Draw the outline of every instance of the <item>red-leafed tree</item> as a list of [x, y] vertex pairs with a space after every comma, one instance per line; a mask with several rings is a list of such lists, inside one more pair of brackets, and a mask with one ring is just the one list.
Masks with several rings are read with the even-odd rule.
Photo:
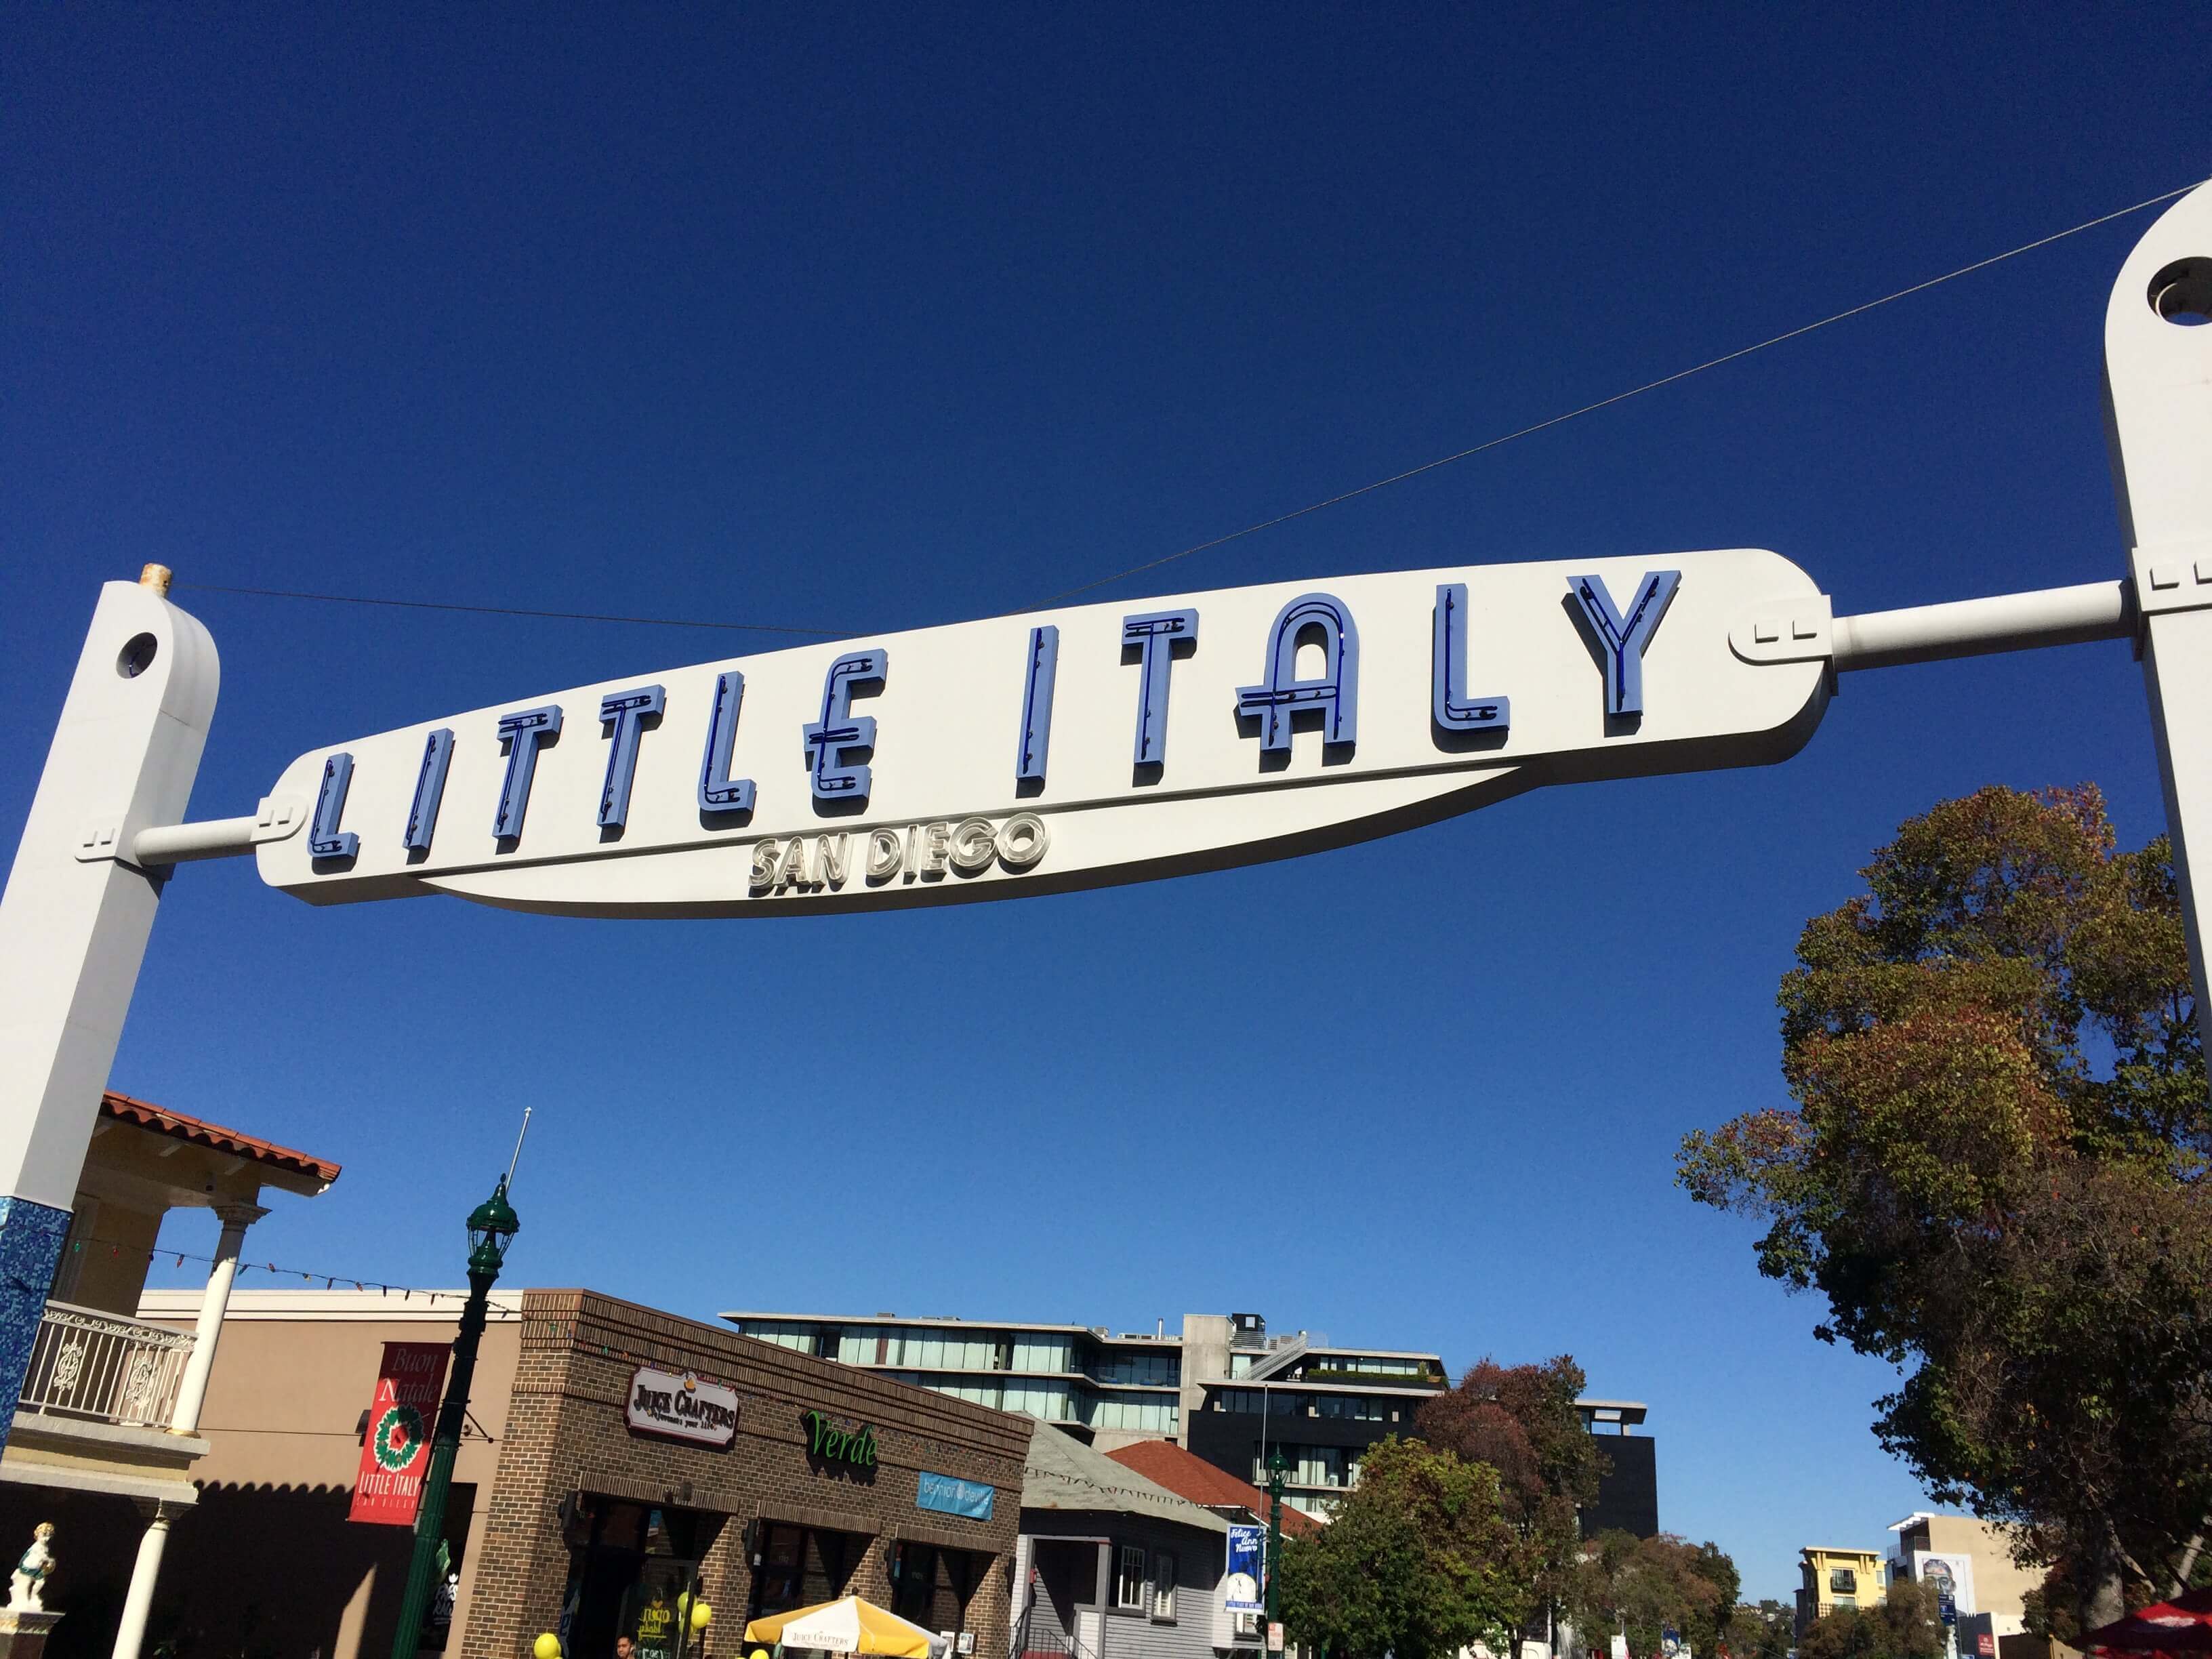
[[1595, 1500], [1606, 1463], [1576, 1406], [1586, 1379], [1570, 1355], [1540, 1364], [1502, 1366], [1488, 1357], [1468, 1369], [1456, 1386], [1424, 1401], [1415, 1417], [1415, 1432], [1430, 1443], [1498, 1471], [1504, 1517], [1516, 1534], [1521, 1572], [1529, 1587], [1532, 1610], [1542, 1613], [1547, 1636], [1571, 1591], [1580, 1536], [1578, 1512]]

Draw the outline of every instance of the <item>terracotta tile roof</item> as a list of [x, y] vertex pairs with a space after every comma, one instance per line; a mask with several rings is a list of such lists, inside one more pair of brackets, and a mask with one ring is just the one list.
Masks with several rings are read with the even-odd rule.
[[258, 1164], [331, 1182], [340, 1176], [341, 1165], [110, 1091], [103, 1093], [101, 1109], [103, 1115]]
[[[1269, 1500], [1265, 1492], [1241, 1480], [1179, 1446], [1165, 1441], [1146, 1441], [1127, 1445], [1105, 1455], [1155, 1484], [1185, 1498], [1211, 1508], [1242, 1507], [1263, 1522], [1267, 1516]], [[1322, 1530], [1322, 1522], [1285, 1504], [1282, 1512], [1282, 1528], [1286, 1535], [1311, 1537]]]

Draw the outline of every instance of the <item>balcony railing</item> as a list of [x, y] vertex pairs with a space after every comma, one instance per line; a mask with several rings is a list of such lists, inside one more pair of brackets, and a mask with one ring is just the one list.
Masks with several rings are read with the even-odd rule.
[[167, 1428], [187, 1358], [195, 1342], [191, 1334], [51, 1300], [46, 1305], [21, 1397], [21, 1408], [123, 1425]]

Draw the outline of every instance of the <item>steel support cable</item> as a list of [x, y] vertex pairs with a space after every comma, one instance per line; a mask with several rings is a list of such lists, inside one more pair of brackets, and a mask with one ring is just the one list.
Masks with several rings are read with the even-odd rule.
[[[1029, 608], [1045, 608], [1364, 496], [1736, 362], [2186, 194], [2203, 181], [2197, 181], [2136, 202], [1803, 325], [1395, 473], [1048, 596]], [[176, 588], [276, 599], [632, 625], [786, 634], [816, 638], [838, 637], [840, 630], [769, 624], [538, 610], [428, 600], [333, 594], [179, 581]]]

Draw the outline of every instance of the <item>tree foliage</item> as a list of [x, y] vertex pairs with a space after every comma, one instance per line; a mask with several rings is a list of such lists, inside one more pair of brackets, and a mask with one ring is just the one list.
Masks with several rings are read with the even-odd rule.
[[1877, 1607], [1866, 1609], [1838, 1608], [1810, 1625], [1797, 1643], [1798, 1659], [1942, 1659], [1948, 1647], [1941, 1621], [1937, 1593], [1933, 1585], [1905, 1580], [1893, 1583], [1884, 1601]]
[[1734, 1607], [1722, 1634], [1720, 1645], [1725, 1649], [1726, 1659], [1786, 1659], [1794, 1644], [1794, 1609], [1780, 1601], [1765, 1599], [1755, 1604], [1739, 1603]]
[[1897, 1364], [1905, 1376], [1881, 1405], [1876, 1432], [1943, 1498], [2022, 1527], [2023, 1552], [2060, 1563], [2082, 1613], [2100, 1622], [2130, 1590], [2167, 1594], [2187, 1572], [2212, 1508], [2212, 1127], [2175, 878], [2164, 840], [2122, 854], [2097, 790], [2087, 787], [2026, 794], [1993, 787], [1907, 822], [1864, 871], [1868, 891], [1808, 923], [1781, 990], [1784, 1072], [1796, 1108], [1754, 1111], [1683, 1142], [1679, 1178], [1698, 1201], [1764, 1218], [1760, 1271], [1826, 1297], [1831, 1315], [1817, 1334]]
[[1540, 1363], [1504, 1367], [1487, 1357], [1468, 1369], [1455, 1387], [1427, 1398], [1415, 1414], [1416, 1431], [1429, 1443], [1498, 1471], [1503, 1515], [1517, 1536], [1516, 1561], [1529, 1595], [1531, 1612], [1552, 1617], [1566, 1604], [1580, 1542], [1578, 1512], [1595, 1500], [1605, 1466], [1601, 1452], [1575, 1406], [1587, 1379], [1571, 1355]]
[[1280, 1569], [1282, 1617], [1291, 1642], [1325, 1647], [1334, 1659], [1444, 1659], [1480, 1641], [1498, 1651], [1529, 1612], [1528, 1593], [1515, 1569], [1517, 1538], [1503, 1516], [1498, 1480], [1494, 1469], [1394, 1435], [1370, 1447], [1362, 1460], [1361, 1482], [1345, 1497], [1330, 1524], [1316, 1538], [1285, 1540]]
[[1711, 1542], [1694, 1547], [1678, 1536], [1662, 1534], [1641, 1540], [1625, 1531], [1607, 1530], [1588, 1540], [1579, 1553], [1565, 1601], [1577, 1627], [1594, 1651], [1603, 1651], [1607, 1636], [1624, 1632], [1631, 1653], [1658, 1654], [1666, 1626], [1683, 1633], [1699, 1654], [1711, 1656], [1733, 1609], [1741, 1579], [1731, 1559]]

